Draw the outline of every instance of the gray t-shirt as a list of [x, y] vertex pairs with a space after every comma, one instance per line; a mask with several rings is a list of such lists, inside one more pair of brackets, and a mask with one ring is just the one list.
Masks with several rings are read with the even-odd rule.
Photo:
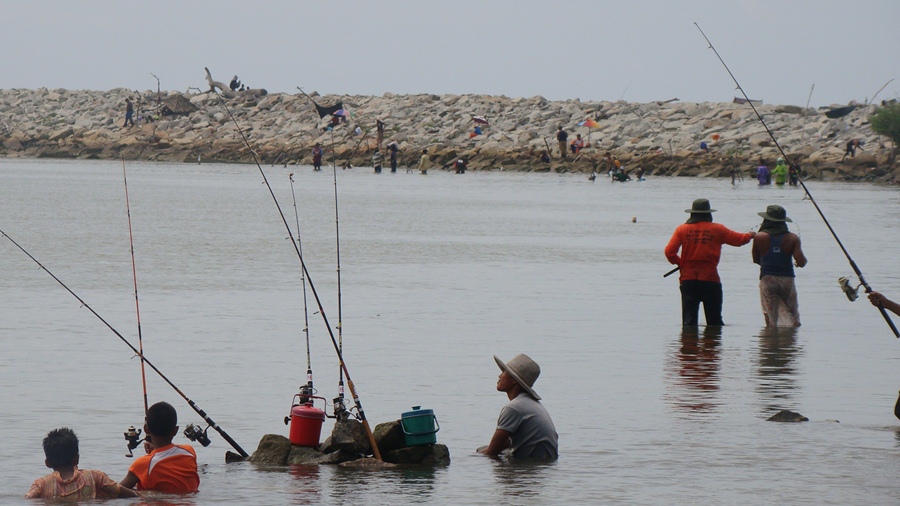
[[514, 457], [521, 458], [556, 459], [558, 455], [558, 436], [555, 427], [549, 414], [542, 404], [527, 394], [523, 392], [501, 409], [496, 428], [511, 433], [512, 449]]

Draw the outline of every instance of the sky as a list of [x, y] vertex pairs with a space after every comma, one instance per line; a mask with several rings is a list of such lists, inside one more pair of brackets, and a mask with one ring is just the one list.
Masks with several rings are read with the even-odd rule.
[[649, 102], [676, 98], [688, 102], [729, 102], [741, 93], [694, 23], [703, 30], [748, 96], [769, 103], [818, 107], [868, 101], [888, 82], [875, 99], [900, 98], [900, 1], [894, 0], [664, 0], [542, 0], [343, 0], [321, 1], [285, 0], [139, 0], [1, 0], [0, 5], [0, 88], [128, 89], [156, 90], [158, 76], [161, 90], [208, 89], [203, 68], [208, 66], [214, 78], [227, 83], [236, 73], [245, 84], [273, 92], [297, 93], [297, 85], [309, 92], [356, 95], [409, 94], [481, 94], [561, 100]]

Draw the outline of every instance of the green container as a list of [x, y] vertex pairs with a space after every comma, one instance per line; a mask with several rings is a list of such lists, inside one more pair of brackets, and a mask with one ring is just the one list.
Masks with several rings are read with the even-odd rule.
[[436, 434], [439, 430], [439, 425], [432, 409], [420, 409], [420, 406], [413, 406], [411, 411], [403, 413], [401, 419], [401, 426], [404, 433], [405, 446], [421, 446], [434, 445], [436, 442]]

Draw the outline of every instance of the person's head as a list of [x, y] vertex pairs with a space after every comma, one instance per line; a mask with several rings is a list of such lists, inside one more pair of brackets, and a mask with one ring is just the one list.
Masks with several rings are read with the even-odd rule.
[[424, 148], [422, 151], [423, 156], [424, 155], [427, 155], [427, 148]]
[[759, 212], [758, 215], [763, 218], [763, 224], [761, 225], [761, 229], [766, 228], [778, 227], [787, 230], [787, 225], [784, 223], [792, 223], [791, 218], [787, 217], [785, 209], [779, 205], [769, 205], [765, 212]]
[[72, 467], [78, 464], [79, 450], [79, 444], [78, 439], [74, 432], [68, 428], [59, 428], [49, 432], [43, 441], [43, 447], [45, 455], [45, 462], [46, 466], [55, 470]]
[[316, 143], [315, 147], [319, 148], [320, 146], [321, 148], [321, 143]]
[[149, 407], [147, 411], [145, 430], [148, 434], [156, 437], [165, 439], [174, 437], [178, 430], [177, 421], [177, 413], [174, 407], [166, 402], [157, 402]]
[[582, 135], [581, 134], [577, 134], [576, 137], [577, 139], [581, 139], [582, 137]]
[[558, 126], [558, 130], [561, 131], [563, 130], [563, 126], [559, 125], [561, 126]]
[[690, 214], [690, 218], [685, 222], [689, 224], [700, 222], [713, 222], [712, 213], [716, 211], [715, 209], [711, 209], [710, 202], [706, 199], [701, 198], [693, 201], [691, 209], [686, 209], [685, 212]]
[[495, 361], [502, 371], [498, 378], [497, 387], [498, 391], [517, 394], [519, 390], [527, 393], [536, 400], [542, 399], [532, 388], [540, 373], [540, 366], [527, 355], [520, 353], [513, 358], [509, 362], [505, 363], [494, 354]]

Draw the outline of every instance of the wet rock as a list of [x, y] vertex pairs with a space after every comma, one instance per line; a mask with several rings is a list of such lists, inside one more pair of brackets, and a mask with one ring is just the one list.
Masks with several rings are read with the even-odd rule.
[[810, 420], [808, 418], [796, 412], [788, 410], [782, 410], [768, 418], [767, 421], [782, 422], [805, 422]]
[[292, 446], [290, 440], [286, 437], [274, 434], [266, 434], [260, 441], [257, 450], [247, 460], [251, 462], [262, 465], [285, 465]]
[[372, 454], [371, 445], [364, 427], [360, 421], [351, 418], [346, 420], [340, 420], [335, 423], [330, 439], [329, 444], [324, 450], [327, 453], [340, 450], [350, 453], [365, 455]]
[[385, 461], [397, 464], [406, 464], [423, 465], [444, 466], [450, 464], [450, 455], [448, 447], [442, 444], [437, 444], [433, 445], [402, 448], [383, 453], [382, 456]]
[[405, 442], [401, 422], [398, 420], [394, 421], [378, 424], [373, 431], [374, 438], [379, 449], [382, 454], [405, 447], [404, 446]]
[[342, 467], [354, 468], [373, 469], [390, 468], [395, 466], [394, 464], [373, 458], [372, 456], [338, 464]]

